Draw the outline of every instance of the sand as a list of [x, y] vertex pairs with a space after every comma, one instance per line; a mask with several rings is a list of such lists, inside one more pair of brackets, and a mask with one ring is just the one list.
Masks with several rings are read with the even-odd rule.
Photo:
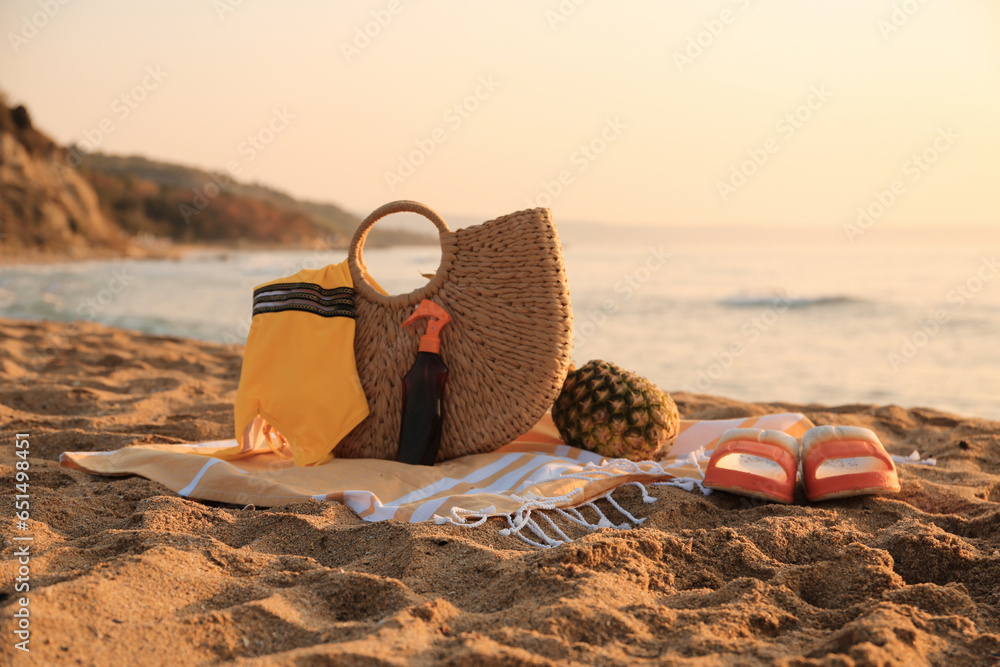
[[[67, 450], [112, 450], [136, 443], [182, 443], [232, 437], [232, 407], [243, 349], [100, 327], [0, 320], [0, 489], [4, 538], [0, 580], [0, 663], [49, 665], [564, 665], [992, 665], [1000, 663], [1000, 423], [924, 409], [863, 405], [831, 407], [742, 402], [679, 392], [674, 397], [686, 418], [726, 418], [788, 410], [804, 412], [816, 423], [856, 424], [874, 429], [892, 453], [937, 458], [938, 465], [901, 467], [902, 493], [807, 504], [799, 491], [796, 506], [768, 504], [722, 493], [707, 496], [666, 486], [649, 489], [659, 501], [644, 505], [636, 488], [621, 488], [614, 497], [645, 524], [631, 531], [602, 530], [555, 549], [539, 550], [499, 533], [501, 519], [474, 529], [430, 524], [364, 523], [343, 505], [315, 502], [263, 510], [184, 500], [159, 484], [137, 477], [105, 478], [58, 467], [58, 455]], [[16, 535], [33, 535], [30, 545], [30, 654], [15, 649], [19, 597]], [[30, 523], [28, 532], [15, 530], [15, 434], [30, 433]]]

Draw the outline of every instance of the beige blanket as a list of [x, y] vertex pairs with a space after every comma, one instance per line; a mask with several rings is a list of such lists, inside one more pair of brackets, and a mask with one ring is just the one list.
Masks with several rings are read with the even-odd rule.
[[[350, 507], [367, 521], [396, 520], [410, 522], [432, 521], [477, 526], [491, 516], [505, 516], [509, 526], [503, 530], [539, 546], [551, 546], [569, 539], [547, 516], [544, 529], [533, 518], [534, 510], [553, 509], [567, 519], [588, 528], [625, 527], [643, 520], [627, 513], [611, 498], [611, 491], [625, 484], [638, 484], [647, 502], [656, 500], [646, 491], [646, 485], [669, 484], [690, 489], [701, 488], [705, 466], [718, 438], [728, 428], [749, 427], [783, 430], [797, 439], [813, 425], [802, 413], [784, 413], [744, 419], [685, 421], [665, 460], [637, 462], [608, 458], [564, 444], [548, 415], [525, 435], [494, 452], [458, 458], [429, 467], [372, 459], [336, 459], [315, 467], [295, 467], [290, 460], [268, 450], [239, 457], [235, 440], [185, 445], [141, 445], [110, 452], [64, 452], [61, 465], [101, 475], [139, 475], [157, 481], [184, 497], [243, 505], [277, 506], [311, 499], [337, 501]], [[624, 517], [617, 524], [591, 503], [605, 497]], [[586, 519], [578, 510], [583, 505], [593, 508]], [[533, 538], [521, 533], [526, 527]]]

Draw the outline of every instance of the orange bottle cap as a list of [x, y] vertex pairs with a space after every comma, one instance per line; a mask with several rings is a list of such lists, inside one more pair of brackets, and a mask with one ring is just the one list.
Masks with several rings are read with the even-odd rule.
[[428, 318], [426, 333], [420, 338], [419, 350], [440, 354], [440, 332], [450, 321], [451, 317], [444, 308], [435, 302], [425, 299], [419, 304], [414, 312], [402, 325], [404, 327], [409, 326], [424, 318]]

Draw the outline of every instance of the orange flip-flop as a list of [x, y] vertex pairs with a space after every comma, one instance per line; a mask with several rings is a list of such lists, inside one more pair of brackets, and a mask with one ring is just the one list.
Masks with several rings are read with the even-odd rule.
[[787, 504], [792, 502], [798, 464], [799, 442], [783, 431], [749, 428], [728, 429], [719, 440], [706, 469], [704, 485], [710, 488]]
[[859, 495], [894, 493], [901, 491], [895, 464], [873, 431], [865, 428], [853, 426], [818, 426], [807, 431], [802, 438], [802, 470], [806, 496], [811, 501], [815, 501]]

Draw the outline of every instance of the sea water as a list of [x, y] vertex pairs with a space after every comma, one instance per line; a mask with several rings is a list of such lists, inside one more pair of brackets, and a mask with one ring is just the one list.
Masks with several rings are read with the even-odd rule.
[[[994, 232], [906, 232], [873, 229], [853, 240], [835, 229], [812, 232], [731, 230], [621, 229], [572, 224], [561, 232], [574, 313], [574, 362], [602, 358], [648, 377], [667, 391], [686, 390], [748, 400], [827, 404], [872, 403], [930, 407], [1000, 420], [1000, 237]], [[90, 320], [122, 328], [229, 343], [243, 343], [250, 325], [251, 289], [260, 283], [346, 258], [343, 249], [268, 252], [202, 251], [178, 260], [125, 260], [0, 267], [0, 317], [55, 320]], [[374, 277], [391, 293], [408, 292], [427, 280], [420, 273], [433, 273], [441, 256], [437, 248], [424, 246], [365, 250], [366, 262]]]

